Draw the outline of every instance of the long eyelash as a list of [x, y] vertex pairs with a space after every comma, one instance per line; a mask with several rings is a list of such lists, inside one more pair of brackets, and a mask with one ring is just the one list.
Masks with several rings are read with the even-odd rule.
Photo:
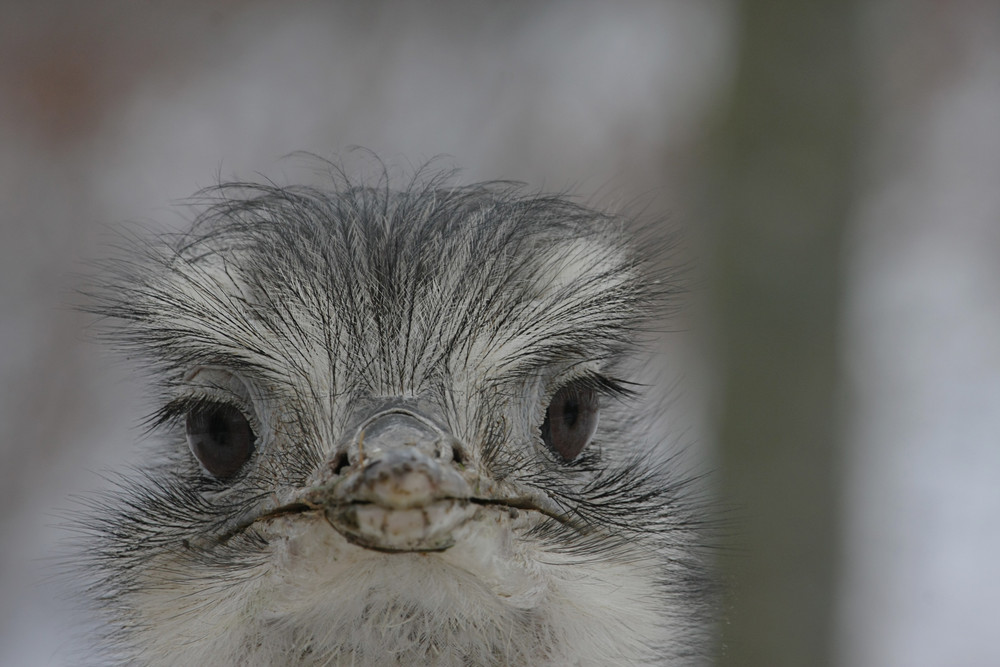
[[640, 396], [641, 390], [645, 385], [615, 378], [593, 370], [588, 370], [571, 377], [555, 386], [546, 397], [546, 403], [562, 388], [574, 385], [578, 387], [592, 390], [603, 396], [615, 399], [623, 402], [627, 402]]
[[615, 378], [596, 372], [590, 372], [578, 377], [574, 381], [603, 395], [620, 399], [629, 399], [637, 397], [640, 393], [639, 389], [645, 385]]
[[208, 409], [218, 406], [232, 406], [239, 410], [253, 423], [251, 417], [247, 415], [245, 407], [237, 402], [204, 395], [186, 395], [175, 398], [145, 418], [141, 423], [144, 433], [148, 434], [167, 424], [174, 425], [179, 424], [191, 411]]

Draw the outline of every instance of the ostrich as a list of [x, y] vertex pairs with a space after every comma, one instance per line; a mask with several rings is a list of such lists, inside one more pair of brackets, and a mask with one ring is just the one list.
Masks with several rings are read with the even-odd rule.
[[354, 183], [341, 174], [323, 188], [230, 183], [209, 191], [189, 232], [135, 243], [128, 257], [111, 263], [93, 301], [115, 344], [149, 373], [157, 390], [148, 460], [95, 502], [84, 525], [90, 536], [79, 557], [88, 575], [88, 593], [102, 629], [96, 642], [108, 664], [175, 665], [690, 665], [703, 657], [712, 604], [701, 535], [702, 507], [661, 434], [662, 394], [649, 381], [653, 324], [674, 288], [629, 244], [622, 219], [503, 181], [458, 187], [447, 174], [415, 178], [402, 188]]

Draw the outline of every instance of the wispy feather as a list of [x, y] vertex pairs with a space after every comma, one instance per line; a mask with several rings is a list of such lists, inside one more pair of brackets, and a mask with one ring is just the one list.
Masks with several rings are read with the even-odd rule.
[[[147, 468], [121, 476], [114, 489], [91, 504], [82, 559], [92, 582], [90, 593], [108, 631], [100, 639], [108, 661], [134, 664], [686, 664], [701, 655], [711, 601], [704, 555], [703, 513], [690, 479], [670, 455], [657, 428], [662, 390], [641, 384], [654, 322], [669, 308], [677, 286], [628, 240], [623, 221], [558, 196], [538, 195], [508, 181], [455, 186], [451, 175], [421, 171], [400, 189], [386, 177], [366, 185], [335, 172], [327, 189], [233, 182], [202, 192], [195, 199], [199, 213], [186, 234], [133, 241], [125, 257], [106, 263], [103, 280], [91, 293], [92, 310], [105, 319], [108, 340], [138, 362], [157, 384], [161, 408], [149, 419], [154, 453]], [[457, 531], [454, 545], [440, 552], [383, 554], [347, 542], [302, 499], [303, 490], [347, 464], [345, 443], [360, 416], [389, 400], [418, 407], [453, 437], [462, 473], [475, 479], [476, 516]], [[185, 435], [185, 417], [219, 405], [237, 408], [254, 434], [252, 454], [236, 475], [220, 478], [198, 462]], [[567, 462], [545, 447], [540, 430], [553, 394], [570, 382], [600, 398], [600, 425], [581, 455]]]

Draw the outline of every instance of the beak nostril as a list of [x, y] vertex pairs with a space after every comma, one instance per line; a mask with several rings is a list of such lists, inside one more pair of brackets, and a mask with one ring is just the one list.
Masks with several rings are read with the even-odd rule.
[[464, 453], [460, 445], [457, 441], [452, 443], [451, 449], [452, 457], [452, 461], [457, 464], [464, 465], [465, 461]]
[[330, 467], [334, 475], [339, 475], [345, 467], [346, 468], [349, 464], [349, 460], [346, 452], [340, 452], [331, 463]]

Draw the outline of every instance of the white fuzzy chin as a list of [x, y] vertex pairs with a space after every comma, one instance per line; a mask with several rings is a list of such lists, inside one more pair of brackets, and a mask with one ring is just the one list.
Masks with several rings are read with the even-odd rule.
[[[518, 520], [496, 510], [484, 510], [484, 516], [461, 527], [456, 545], [445, 552], [382, 554], [350, 544], [321, 519], [303, 515], [280, 519], [266, 529], [273, 541], [271, 562], [239, 576], [230, 587], [207, 586], [203, 581], [151, 581], [130, 602], [139, 615], [134, 644], [143, 647], [136, 660], [142, 664], [269, 665], [416, 665], [580, 665], [643, 664], [656, 658], [648, 653], [650, 645], [665, 645], [669, 632], [655, 588], [653, 563], [590, 561], [543, 552], [514, 537], [532, 518], [522, 513]], [[149, 569], [151, 573], [186, 570], [165, 565]]]

